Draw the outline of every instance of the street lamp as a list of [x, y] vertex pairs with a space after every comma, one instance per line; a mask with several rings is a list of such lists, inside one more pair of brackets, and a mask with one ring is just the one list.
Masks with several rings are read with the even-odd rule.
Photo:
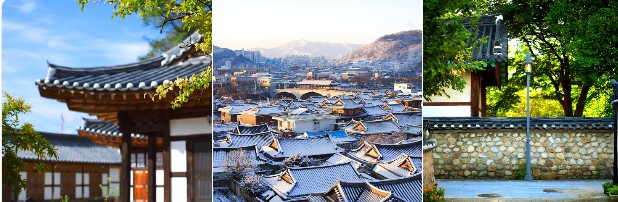
[[529, 181], [533, 180], [531, 173], [531, 160], [530, 132], [530, 81], [530, 77], [532, 69], [532, 65], [533, 63], [531, 59], [531, 55], [527, 53], [526, 58], [526, 59], [523, 63], [525, 66], [525, 70], [527, 78], [527, 101], [527, 105], [526, 110], [527, 108], [526, 127], [526, 174], [524, 178], [524, 180]]

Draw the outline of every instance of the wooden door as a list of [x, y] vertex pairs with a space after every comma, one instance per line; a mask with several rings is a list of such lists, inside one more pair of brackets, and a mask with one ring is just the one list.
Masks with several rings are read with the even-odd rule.
[[148, 185], [147, 187], [148, 181], [148, 171], [146, 170], [134, 170], [133, 179], [133, 189], [134, 197], [133, 201], [138, 202], [147, 202], [148, 200]]

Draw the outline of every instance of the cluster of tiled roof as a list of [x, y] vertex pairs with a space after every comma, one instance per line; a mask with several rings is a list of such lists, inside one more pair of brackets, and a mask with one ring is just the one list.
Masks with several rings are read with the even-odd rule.
[[202, 38], [197, 32], [186, 39], [187, 43], [182, 43], [166, 52], [162, 55], [145, 61], [123, 65], [86, 68], [76, 68], [68, 67], [52, 64], [48, 64], [49, 67], [47, 76], [43, 79], [39, 79], [34, 83], [39, 86], [44, 86], [71, 89], [107, 91], [133, 91], [150, 90], [157, 87], [162, 84], [171, 82], [180, 77], [190, 76], [202, 72], [211, 62], [211, 58], [207, 56], [192, 57], [180, 62], [174, 63], [183, 53], [190, 49], [192, 43], [196, 43]]
[[356, 168], [350, 163], [344, 163], [332, 165], [307, 167], [289, 168], [278, 174], [265, 177], [265, 183], [281, 196], [287, 200], [299, 197], [305, 197], [313, 193], [319, 193], [331, 188], [331, 187], [337, 180], [354, 182], [366, 180], [356, 171]]
[[[49, 158], [45, 160], [55, 162], [78, 163], [109, 164], [121, 164], [121, 158], [120, 151], [112, 147], [95, 144], [89, 139], [80, 137], [73, 135], [58, 134], [44, 133], [40, 133], [42, 137], [48, 140], [56, 149], [57, 159]], [[37, 155], [32, 152], [21, 150], [17, 152], [17, 157], [28, 160], [39, 160]]]
[[342, 181], [338, 181], [329, 189], [323, 192], [313, 193], [308, 196], [305, 200], [312, 202], [330, 202], [334, 201], [341, 202], [364, 202], [387, 201], [403, 201], [407, 202], [422, 201], [422, 178], [421, 174], [417, 174], [411, 177], [372, 181], [348, 182]]
[[[526, 118], [512, 118], [490, 117], [425, 117], [424, 120], [425, 126], [430, 130], [464, 130], [487, 129], [526, 129]], [[562, 118], [530, 118], [530, 129], [547, 130], [557, 129], [568, 130], [594, 129], [597, 130], [608, 130], [613, 128], [613, 122], [612, 118], [596, 118], [574, 117], [566, 117]]]
[[[414, 142], [402, 142], [398, 144], [372, 144], [365, 142], [359, 148], [352, 150], [351, 154], [356, 158], [367, 163], [374, 164], [381, 162], [389, 161], [398, 158], [401, 154], [405, 154], [414, 159], [417, 158], [422, 158], [422, 140], [418, 140]], [[414, 166], [420, 167], [422, 164], [422, 162], [418, 162], [419, 164]]]
[[284, 160], [281, 158], [286, 158], [292, 156], [296, 154], [300, 154], [302, 156], [315, 156], [332, 155], [342, 150], [331, 140], [330, 136], [317, 136], [315, 137], [306, 138], [298, 139], [281, 139], [277, 138], [273, 139], [271, 143], [267, 145], [262, 147], [262, 149], [266, 155], [272, 158], [277, 159]]

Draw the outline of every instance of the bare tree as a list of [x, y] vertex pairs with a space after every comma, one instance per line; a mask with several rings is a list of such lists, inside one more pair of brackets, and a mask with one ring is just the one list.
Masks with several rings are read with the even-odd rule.
[[224, 164], [223, 166], [225, 170], [231, 172], [235, 178], [243, 175], [254, 170], [255, 170], [256, 166], [254, 157], [248, 153], [251, 151], [244, 150], [239, 148], [239, 149], [232, 150], [224, 160]]
[[391, 134], [378, 134], [366, 135], [359, 141], [364, 141], [369, 143], [380, 144], [394, 144], [406, 139], [407, 139], [407, 135], [403, 132], [395, 132]]
[[311, 158], [304, 156], [299, 155], [301, 154], [296, 154], [284, 159], [284, 165], [288, 167], [298, 167], [315, 166], [320, 164], [319, 160]]

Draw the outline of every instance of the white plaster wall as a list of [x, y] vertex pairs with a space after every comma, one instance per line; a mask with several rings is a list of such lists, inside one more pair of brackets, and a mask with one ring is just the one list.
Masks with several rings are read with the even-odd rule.
[[171, 154], [170, 152], [171, 158], [171, 172], [185, 172], [187, 171], [186, 150], [186, 141], [171, 141], [170, 144]]
[[156, 201], [159, 202], [163, 202], [164, 200], [164, 188], [162, 187], [157, 187], [156, 190]]
[[470, 117], [471, 113], [471, 110], [469, 105], [465, 105], [467, 106], [424, 106], [423, 109], [423, 117]]
[[[466, 83], [466, 85], [462, 92], [457, 91], [450, 88], [449, 89], [445, 89], [446, 93], [451, 97], [443, 96], [434, 96], [430, 97], [432, 103], [433, 102], [470, 102], [471, 100], [471, 84], [470, 86], [471, 80], [471, 75], [470, 73], [466, 73], [462, 75], [462, 77]], [[427, 109], [424, 105], [423, 110]], [[425, 103], [428, 100], [424, 100]]]
[[185, 177], [172, 177], [171, 180], [171, 194], [172, 192], [171, 198], [175, 201], [187, 201], [187, 178]]
[[212, 123], [210, 117], [197, 117], [199, 118], [176, 119], [170, 120], [170, 135], [173, 136], [193, 135], [198, 134], [212, 134]]

